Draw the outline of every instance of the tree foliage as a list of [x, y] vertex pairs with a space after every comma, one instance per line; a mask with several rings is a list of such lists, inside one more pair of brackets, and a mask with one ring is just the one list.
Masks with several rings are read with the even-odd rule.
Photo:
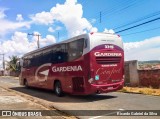
[[8, 62], [7, 63], [7, 70], [14, 71], [14, 72], [19, 70], [19, 67], [17, 66], [17, 62], [19, 59], [19, 57], [17, 56], [11, 56], [9, 57], [10, 61]]

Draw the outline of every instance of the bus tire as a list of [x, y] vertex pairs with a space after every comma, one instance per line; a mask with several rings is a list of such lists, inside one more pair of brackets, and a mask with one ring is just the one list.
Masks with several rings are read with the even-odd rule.
[[25, 87], [28, 88], [29, 88], [28, 82], [25, 78], [24, 83]]
[[60, 81], [56, 81], [54, 87], [55, 94], [59, 97], [62, 97], [64, 93], [63, 92], [62, 87]]

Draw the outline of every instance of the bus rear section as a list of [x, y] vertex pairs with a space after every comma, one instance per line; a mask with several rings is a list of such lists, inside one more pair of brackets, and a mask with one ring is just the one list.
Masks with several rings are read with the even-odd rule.
[[124, 82], [124, 57], [123, 44], [121, 39], [118, 35], [110, 34], [100, 34], [97, 33], [90, 35], [90, 49], [91, 49], [89, 54], [90, 56], [90, 77], [88, 81], [91, 93], [92, 92], [103, 93], [115, 91], [123, 88]]

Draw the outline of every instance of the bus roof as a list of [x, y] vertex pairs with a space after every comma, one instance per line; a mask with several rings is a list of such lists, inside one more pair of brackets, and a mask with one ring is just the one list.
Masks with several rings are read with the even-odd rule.
[[107, 35], [111, 37], [116, 37], [114, 36], [118, 37], [117, 36], [119, 37], [119, 35], [109, 33], [101, 32], [102, 33], [98, 32], [92, 32], [90, 33], [82, 34], [71, 38], [60, 42], [59, 43], [55, 43], [41, 48], [34, 50], [23, 55], [23, 57], [34, 54], [35, 53], [42, 51], [57, 45], [59, 44], [63, 44], [64, 42], [64, 44], [75, 40], [76, 39], [84, 37], [88, 37], [94, 34], [95, 35]]

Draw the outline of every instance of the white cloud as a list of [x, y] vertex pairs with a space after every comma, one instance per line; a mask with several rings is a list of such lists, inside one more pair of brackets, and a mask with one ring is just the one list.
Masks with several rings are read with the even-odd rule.
[[45, 24], [46, 25], [53, 24], [53, 16], [49, 13], [51, 12], [47, 12], [43, 11], [43, 12], [35, 14], [36, 15], [31, 15], [30, 18], [32, 19], [33, 23], [40, 24]]
[[114, 34], [115, 33], [113, 29], [109, 29], [109, 30], [105, 28], [103, 32], [108, 33]]
[[[0, 55], [1, 53], [5, 53], [5, 55], [6, 57], [14, 55], [22, 56], [23, 54], [33, 50], [37, 49], [37, 39], [36, 35], [30, 42], [29, 39], [27, 37], [27, 33], [17, 32], [15, 32], [13, 36], [12, 35], [11, 40], [8, 40], [0, 43]], [[51, 35], [47, 35], [46, 38], [41, 38], [40, 36], [40, 46], [42, 47], [47, 45], [52, 44], [56, 42], [55, 37]], [[35, 33], [37, 33], [36, 31]]]
[[[31, 22], [13, 22], [6, 19], [5, 20], [6, 14], [4, 13], [5, 9], [0, 9], [0, 27], [1, 25], [0, 30], [0, 37], [4, 36], [8, 33], [12, 32], [21, 28], [28, 28], [26, 29], [30, 28]], [[19, 15], [19, 19], [20, 21], [20, 16], [22, 15]]]
[[18, 54], [18, 55], [21, 54], [25, 53], [34, 49], [35, 49], [35, 43], [33, 42], [30, 43], [27, 37], [27, 34], [25, 33], [19, 32], [15, 32], [11, 39], [12, 40], [3, 41], [5, 42], [1, 43], [0, 49], [1, 53], [4, 53], [8, 55], [9, 57], [9, 55]]
[[35, 30], [33, 34], [35, 35], [31, 36], [32, 37], [32, 41], [34, 41], [36, 45], [37, 48], [38, 46], [37, 47], [38, 43], [37, 45], [38, 38], [38, 34], [39, 36], [39, 40], [40, 48], [51, 44], [56, 43], [56, 38], [52, 35], [46, 35], [45, 39], [44, 37], [43, 39], [42, 36], [39, 32], [36, 31]]
[[4, 12], [8, 9], [4, 8], [0, 8], [0, 19], [2, 19], [6, 17], [5, 13]]
[[93, 24], [96, 23], [96, 19], [91, 19], [91, 23]]
[[45, 46], [56, 43], [56, 41], [55, 37], [51, 35], [47, 35], [46, 38], [40, 39], [40, 44], [42, 47]]
[[50, 32], [55, 32], [55, 30], [51, 27], [49, 27], [48, 30]]
[[17, 14], [16, 20], [19, 21], [23, 21], [23, 18], [21, 14]]
[[73, 36], [78, 35], [82, 33], [84, 33], [85, 30], [89, 30], [93, 27], [92, 26], [86, 18], [83, 18], [83, 11], [82, 6], [81, 4], [77, 4], [77, 1], [75, 0], [67, 0], [63, 5], [57, 4], [55, 8], [54, 6], [51, 10], [51, 14], [55, 17], [55, 19], [63, 23], [65, 26], [69, 34], [69, 36]]
[[[29, 42], [28, 37], [27, 39], [27, 34], [25, 33], [19, 32], [15, 32], [13, 36], [12, 35], [11, 40], [9, 40], [1, 42], [0, 47], [0, 54], [4, 53], [5, 55], [5, 60], [9, 61], [9, 56], [16, 55], [20, 57], [21, 56], [25, 53], [26, 53], [32, 50], [36, 49], [36, 43], [35, 41]], [[0, 62], [2, 62], [2, 59], [0, 59]], [[2, 66], [1, 64], [0, 67]]]
[[54, 32], [62, 29], [62, 27], [58, 26], [55, 28], [50, 27], [49, 26], [48, 31], [53, 33]]
[[30, 22], [14, 22], [3, 19], [0, 19], [0, 27], [1, 25], [0, 30], [0, 37], [5, 35], [10, 32], [13, 31], [17, 30], [21, 28], [28, 28], [26, 29], [30, 28]]
[[160, 36], [156, 36], [158, 37], [154, 37], [149, 39], [142, 40], [144, 41], [134, 42], [124, 43], [125, 59], [126, 60], [138, 60], [142, 61], [147, 60], [159, 60], [160, 58], [160, 46], [159, 48], [160, 44], [159, 46], [160, 42]]
[[91, 32], [97, 32], [99, 30], [95, 27], [92, 27], [90, 31]]
[[54, 29], [57, 30], [61, 30], [63, 28], [59, 26], [58, 26]]
[[[97, 31], [97, 28], [93, 28], [93, 27], [89, 21], [85, 18], [83, 16], [83, 12], [82, 5], [77, 3], [77, 0], [65, 0], [67, 1], [63, 4], [56, 4], [56, 7], [51, 8], [50, 12], [46, 12], [44, 11], [31, 16], [31, 19], [36, 23], [43, 24], [47, 25], [52, 24], [55, 22], [53, 21], [58, 21], [62, 23], [66, 28], [69, 36], [73, 36], [81, 34], [92, 30]], [[48, 30], [52, 31], [50, 27]]]

